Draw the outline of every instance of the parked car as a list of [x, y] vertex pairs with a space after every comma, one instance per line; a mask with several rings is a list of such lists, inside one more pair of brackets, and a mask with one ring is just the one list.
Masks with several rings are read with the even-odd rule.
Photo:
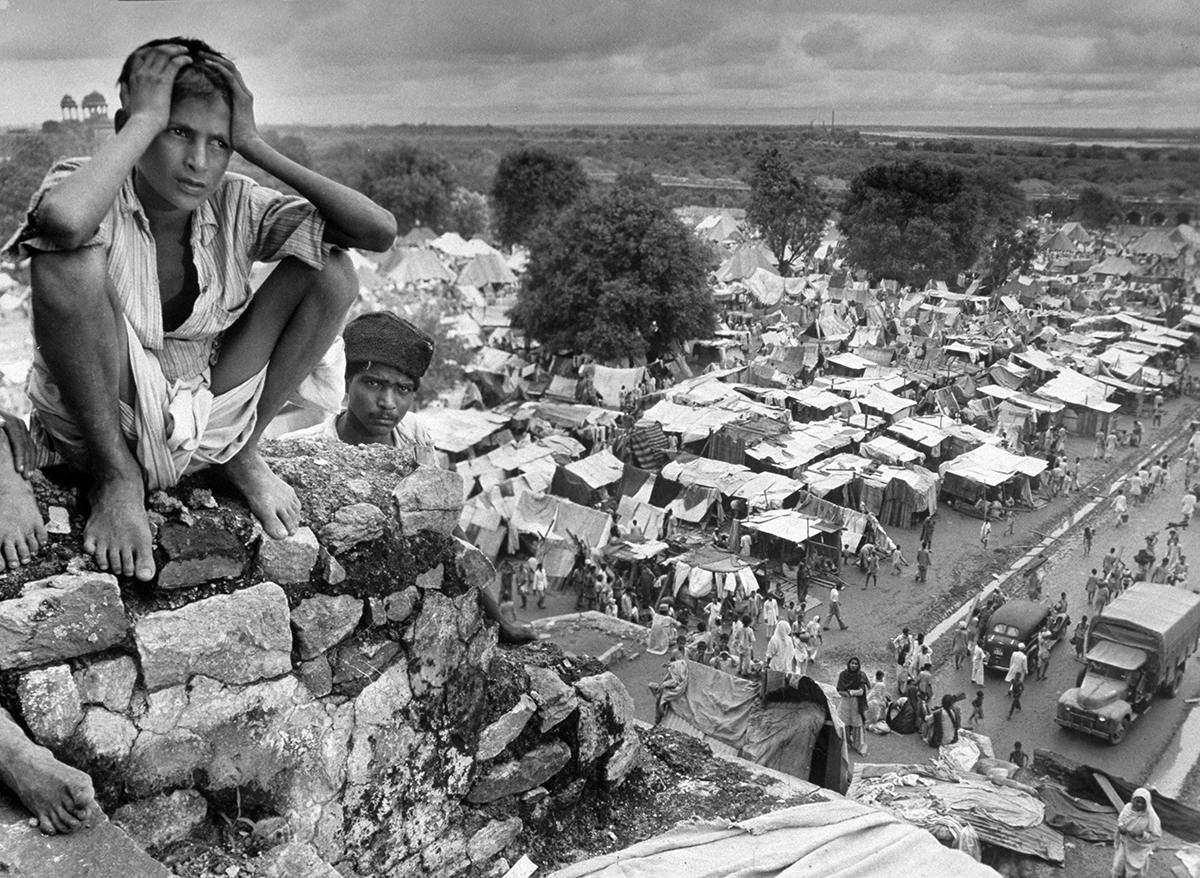
[[1007, 671], [1012, 654], [1019, 643], [1025, 643], [1027, 653], [1043, 628], [1051, 628], [1052, 644], [1061, 639], [1064, 630], [1069, 624], [1069, 619], [1054, 613], [1048, 603], [1019, 599], [1014, 599], [1005, 603], [992, 614], [982, 644], [985, 654], [985, 666], [992, 669]]

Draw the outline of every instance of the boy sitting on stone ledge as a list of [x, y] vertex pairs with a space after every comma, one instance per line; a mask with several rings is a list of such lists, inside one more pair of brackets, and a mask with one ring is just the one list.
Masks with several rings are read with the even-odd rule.
[[[350, 259], [333, 247], [386, 250], [396, 236], [395, 218], [369, 198], [284, 158], [261, 137], [255, 124], [252, 96], [234, 64], [200, 40], [173, 38], [144, 44], [127, 59], [118, 80], [122, 105], [115, 118], [117, 133], [89, 160], [68, 160], [54, 167], [33, 199], [26, 221], [6, 247], [8, 259], [32, 258], [32, 323], [38, 349], [31, 374], [33, 460], [12, 420], [0, 442], [0, 550], [10, 568], [29, 561], [46, 536], [30, 487], [21, 477], [56, 453], [94, 478], [83, 546], [101, 570], [149, 581], [155, 573], [144, 491], [171, 486], [187, 472], [215, 465], [244, 496], [269, 537], [281, 538], [295, 531], [301, 511], [294, 491], [268, 468], [257, 447], [265, 426], [327, 351], [358, 291]], [[300, 193], [290, 197], [225, 171], [234, 151]], [[253, 262], [281, 262], [255, 294], [248, 281]]]

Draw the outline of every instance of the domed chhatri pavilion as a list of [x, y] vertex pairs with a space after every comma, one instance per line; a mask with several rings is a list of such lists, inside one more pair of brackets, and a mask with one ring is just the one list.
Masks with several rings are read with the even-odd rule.
[[60, 106], [62, 113], [62, 121], [73, 121], [78, 120], [79, 116], [78, 111], [78, 105], [72, 96], [68, 94], [63, 96], [60, 102]]
[[84, 119], [101, 118], [107, 119], [108, 115], [107, 102], [103, 95], [97, 91], [93, 91], [88, 94], [82, 99], [81, 106]]
[[60, 101], [60, 106], [63, 122], [81, 122], [95, 126], [109, 121], [108, 108], [106, 98], [99, 91], [92, 91], [85, 96], [79, 104], [70, 94], [65, 94]]

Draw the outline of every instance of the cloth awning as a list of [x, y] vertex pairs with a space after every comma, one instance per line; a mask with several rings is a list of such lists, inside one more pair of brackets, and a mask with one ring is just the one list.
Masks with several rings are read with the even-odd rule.
[[941, 476], [954, 475], [969, 481], [992, 487], [999, 486], [1015, 476], [1037, 477], [1048, 467], [1047, 461], [1037, 458], [1013, 454], [1004, 449], [989, 445], [983, 445], [942, 464], [939, 471]]
[[606, 487], [620, 480], [624, 470], [624, 464], [606, 448], [588, 457], [577, 460], [565, 466], [566, 470], [579, 478], [594, 490]]
[[750, 516], [742, 522], [744, 528], [775, 537], [799, 545], [822, 533], [838, 533], [841, 528], [826, 521], [791, 510], [775, 510], [758, 513]]

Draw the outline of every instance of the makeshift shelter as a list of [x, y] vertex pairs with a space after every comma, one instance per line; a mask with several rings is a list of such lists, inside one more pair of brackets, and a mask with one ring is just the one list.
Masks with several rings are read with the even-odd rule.
[[1067, 407], [1063, 419], [1063, 424], [1069, 432], [1085, 436], [1092, 436], [1108, 430], [1110, 416], [1120, 408], [1119, 404], [1107, 400], [1112, 390], [1105, 384], [1071, 369], [1063, 369], [1058, 375], [1038, 388], [1038, 395], [1062, 401]]
[[981, 497], [991, 500], [999, 499], [1019, 505], [1033, 506], [1032, 484], [1049, 465], [1045, 460], [1011, 453], [995, 446], [983, 445], [941, 465], [942, 497], [973, 504]]
[[747, 279], [753, 275], [758, 268], [778, 277], [778, 273], [773, 255], [760, 244], [747, 243], [737, 246], [729, 257], [716, 271], [715, 278], [718, 283], [725, 283]]
[[475, 256], [468, 261], [460, 272], [457, 281], [459, 285], [468, 285], [482, 289], [488, 286], [500, 286], [517, 283], [517, 277], [507, 265], [501, 255], [497, 253]]
[[683, 677], [660, 695], [664, 713], [661, 725], [706, 740], [715, 751], [737, 756], [840, 793], [849, 786], [849, 766], [843, 728], [836, 712], [836, 692], [806, 676], [774, 673], [764, 686], [689, 660], [680, 670]]
[[492, 412], [469, 409], [443, 409], [426, 409], [407, 415], [413, 418], [428, 431], [435, 448], [452, 456], [465, 454], [472, 449], [482, 448], [490, 437], [508, 425], [509, 417]]
[[607, 449], [602, 449], [592, 455], [557, 468], [551, 488], [553, 494], [571, 499], [576, 502], [586, 505], [597, 503], [604, 497], [606, 489], [620, 481], [625, 465]]
[[788, 878], [803, 875], [825, 875], [840, 878], [897, 878], [901, 876], [955, 876], [959, 878], [999, 878], [1000, 873], [972, 859], [967, 853], [942, 846], [932, 834], [869, 806], [841, 799], [801, 805], [734, 823], [725, 820], [684, 823], [663, 834], [618, 851], [584, 860], [553, 873], [549, 878], [645, 878], [702, 874], [707, 878], [735, 878], [746, 874], [746, 864], [753, 863], [756, 878]]
[[759, 583], [753, 572], [753, 561], [742, 555], [725, 551], [712, 547], [701, 547], [672, 560], [674, 567], [672, 582], [672, 594], [677, 598], [685, 597], [696, 603], [714, 593], [722, 601], [727, 594], [735, 594], [743, 597], [758, 591]]
[[455, 280], [455, 276], [442, 262], [436, 253], [423, 248], [413, 248], [403, 255], [399, 263], [387, 274], [388, 278], [400, 289], [425, 283], [443, 281], [450, 282]]
[[767, 510], [750, 515], [742, 523], [742, 528], [754, 534], [755, 551], [762, 557], [778, 558], [789, 563], [795, 563], [799, 558], [802, 550], [811, 557], [820, 555], [840, 561], [842, 527], [829, 521], [793, 510]]

